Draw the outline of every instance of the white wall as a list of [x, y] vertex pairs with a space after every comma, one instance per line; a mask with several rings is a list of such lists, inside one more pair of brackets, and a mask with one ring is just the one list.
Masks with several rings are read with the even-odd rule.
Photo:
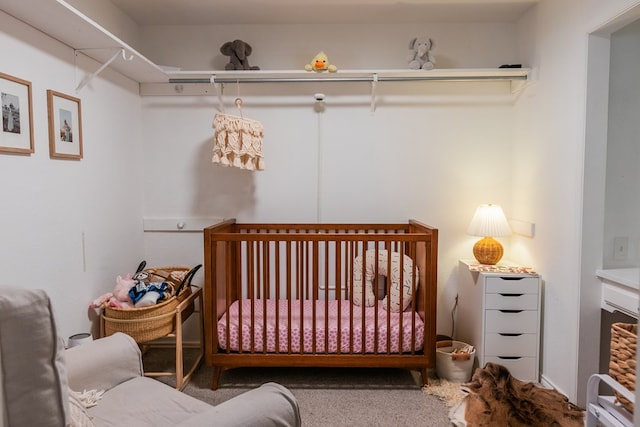
[[[640, 115], [640, 83], [637, 78], [637, 73], [640, 68], [640, 20], [614, 33], [611, 38], [611, 87], [609, 107], [609, 131], [607, 149], [607, 168], [605, 209], [604, 268], [635, 267], [640, 263], [640, 228], [638, 221], [640, 210], [640, 171], [637, 166], [640, 162], [640, 123], [637, 119]], [[627, 238], [627, 255], [614, 254], [614, 240], [617, 237]]]
[[[543, 361], [542, 370], [544, 380], [569, 396], [571, 400], [584, 403], [586, 378], [598, 368], [590, 358], [588, 366], [579, 369], [578, 362], [581, 352], [597, 355], [598, 340], [594, 339], [593, 316], [599, 316], [598, 306], [590, 306], [583, 326], [581, 306], [594, 298], [581, 298], [581, 292], [597, 296], [598, 288], [589, 283], [581, 283], [581, 270], [588, 271], [590, 278], [594, 276], [595, 269], [601, 267], [594, 261], [603, 248], [582, 245], [583, 167], [587, 124], [585, 118], [586, 106], [588, 34], [638, 1], [616, 1], [608, 2], [568, 0], [559, 2], [543, 2], [529, 11], [519, 24], [519, 51], [539, 71], [536, 84], [528, 89], [516, 107], [518, 158], [516, 168], [522, 165], [530, 172], [516, 177], [513, 188], [521, 194], [514, 197], [515, 215], [523, 208], [536, 224], [536, 236], [528, 247], [536, 266], [542, 273], [545, 289]], [[599, 228], [585, 231], [594, 234], [603, 232], [601, 222]], [[591, 164], [594, 168], [604, 170], [604, 162]], [[533, 169], [528, 167], [529, 162], [539, 166]], [[595, 206], [602, 213], [604, 206]], [[534, 146], [535, 151], [523, 148]], [[591, 190], [584, 187], [585, 195]]]
[[250, 64], [271, 70], [292, 69], [302, 70], [318, 51], [326, 51], [330, 61], [340, 69], [387, 69], [406, 68], [410, 40], [418, 36], [430, 36], [435, 44], [433, 51], [439, 68], [495, 68], [502, 64], [517, 63], [520, 59], [515, 52], [514, 25], [506, 23], [431, 23], [422, 25], [414, 24], [385, 24], [367, 25], [363, 24], [303, 25], [229, 25], [207, 26], [143, 26], [140, 31], [142, 52], [155, 63], [180, 67], [186, 70], [206, 70], [223, 69], [230, 59], [218, 51], [225, 42], [240, 38], [252, 45], [253, 51], [249, 59]]
[[[0, 155], [0, 270], [3, 276], [0, 283], [22, 287], [45, 289], [52, 298], [63, 337], [74, 333], [88, 331], [91, 325], [88, 301], [113, 288], [116, 275], [132, 270], [143, 255], [141, 175], [139, 165], [141, 151], [140, 128], [140, 100], [138, 96], [138, 85], [107, 70], [79, 93], [74, 92], [76, 85], [87, 72], [92, 72], [100, 66], [81, 56], [75, 57], [73, 50], [0, 12], [0, 44], [3, 50], [2, 72], [32, 82], [35, 153], [31, 155]], [[81, 99], [84, 157], [81, 161], [49, 159], [46, 89], [52, 89]]]

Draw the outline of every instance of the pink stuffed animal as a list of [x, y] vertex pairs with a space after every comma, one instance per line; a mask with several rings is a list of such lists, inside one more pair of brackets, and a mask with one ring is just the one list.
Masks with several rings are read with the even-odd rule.
[[129, 291], [131, 287], [135, 286], [136, 283], [128, 273], [123, 279], [120, 275], [117, 278], [115, 287], [113, 291], [102, 295], [93, 301], [89, 306], [93, 308], [99, 308], [106, 302], [110, 307], [121, 308], [129, 308], [133, 307], [133, 303], [129, 296]]

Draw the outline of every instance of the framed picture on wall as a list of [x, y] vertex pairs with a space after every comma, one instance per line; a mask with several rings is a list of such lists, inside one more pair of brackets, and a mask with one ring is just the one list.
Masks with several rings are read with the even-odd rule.
[[83, 156], [82, 132], [81, 113], [81, 103], [80, 99], [58, 92], [51, 90], [47, 90], [48, 116], [50, 158], [73, 159], [80, 160]]
[[0, 72], [0, 101], [2, 112], [2, 129], [0, 133], [0, 152], [24, 154], [30, 154], [34, 152], [33, 124], [32, 105], [32, 95], [31, 82], [12, 76]]

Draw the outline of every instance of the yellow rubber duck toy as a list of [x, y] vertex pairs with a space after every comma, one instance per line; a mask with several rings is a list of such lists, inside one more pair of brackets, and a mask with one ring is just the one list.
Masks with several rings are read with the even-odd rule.
[[337, 67], [329, 63], [328, 56], [324, 52], [320, 52], [313, 58], [310, 64], [305, 64], [305, 70], [308, 71], [325, 72], [323, 71], [333, 72], [337, 72]]

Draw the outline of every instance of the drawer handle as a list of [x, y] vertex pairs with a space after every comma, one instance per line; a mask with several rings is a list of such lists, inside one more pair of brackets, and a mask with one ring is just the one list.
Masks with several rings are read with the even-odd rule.
[[522, 293], [518, 294], [508, 293], [500, 293], [499, 295], [503, 296], [504, 297], [520, 297], [524, 295]]
[[515, 281], [524, 279], [524, 277], [520, 277], [504, 276], [499, 277], [503, 280], [508, 280]]
[[522, 333], [499, 333], [499, 335], [507, 337], [515, 337], [523, 335]]
[[522, 358], [518, 356], [517, 356], [496, 356], [500, 359], [507, 360], [517, 360]]
[[525, 310], [499, 310], [500, 312], [505, 313], [520, 313], [524, 311]]

